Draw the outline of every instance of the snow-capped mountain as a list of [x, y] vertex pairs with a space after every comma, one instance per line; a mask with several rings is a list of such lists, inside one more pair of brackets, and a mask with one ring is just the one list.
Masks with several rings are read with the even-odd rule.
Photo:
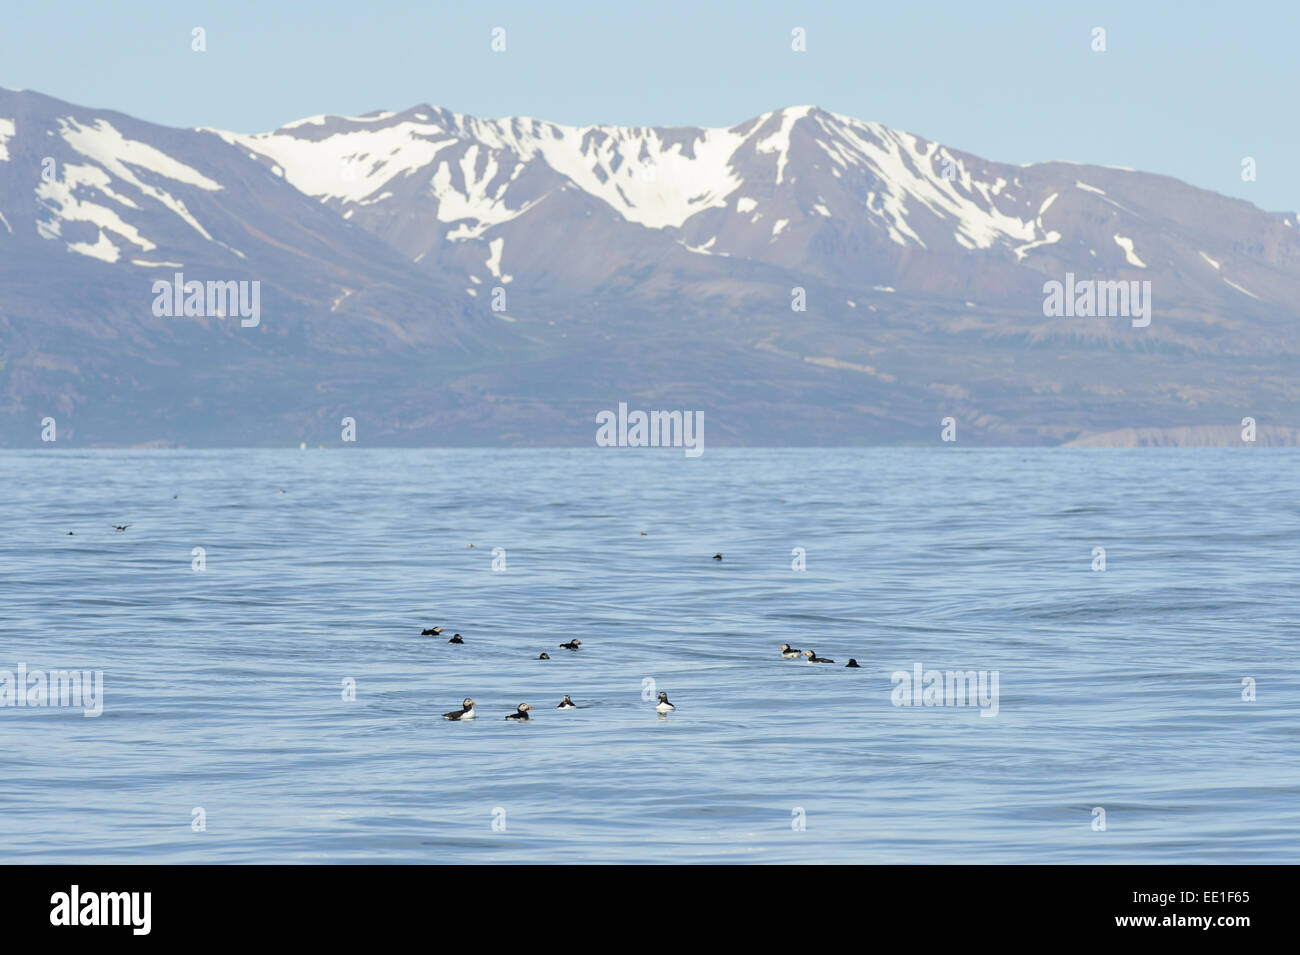
[[[581, 221], [566, 223], [568, 241], [595, 256], [622, 226], [644, 248], [675, 244], [692, 255], [743, 258], [834, 280], [949, 293], [1025, 292], [1040, 296], [1041, 274], [1055, 274], [1063, 261], [1086, 271], [1110, 274], [1148, 269], [1146, 259], [1177, 265], [1210, 301], [1255, 295], [1248, 283], [1271, 285], [1279, 276], [1258, 274], [1258, 267], [1294, 269], [1295, 218], [1275, 219], [1264, 247], [1243, 256], [1227, 235], [1205, 235], [1206, 215], [1225, 216], [1233, 226], [1271, 225], [1247, 205], [1134, 171], [1053, 163], [1022, 167], [991, 163], [916, 136], [807, 106], [774, 111], [729, 129], [572, 127], [529, 119], [483, 120], [427, 106], [357, 118], [316, 116], [258, 136], [217, 133], [283, 175], [290, 184], [379, 236], [416, 262], [462, 262], [468, 277], [507, 282], [516, 274], [553, 269], [572, 256], [528, 241], [536, 222], [570, 219], [569, 192], [581, 207]], [[918, 259], [977, 262], [981, 275], [963, 276], [954, 268], [902, 268]]]
[[[784, 108], [726, 129], [571, 127], [529, 118], [485, 120], [426, 105], [358, 117], [314, 116], [263, 134], [171, 129], [31, 93], [0, 90], [0, 328], [3, 440], [28, 445], [41, 408], [63, 408], [73, 439], [94, 442], [264, 443], [312, 438], [343, 411], [365, 408], [384, 423], [369, 432], [375, 442], [585, 443], [594, 412], [626, 398], [712, 410], [716, 442], [930, 440], [939, 414], [960, 417], [970, 441], [1054, 442], [1122, 428], [1216, 426], [1247, 413], [1280, 425], [1300, 409], [1293, 378], [1300, 346], [1300, 224], [1293, 213], [1274, 214], [1155, 174], [1058, 162], [1019, 166], [991, 162], [917, 136], [809, 106]], [[212, 316], [176, 320], [151, 314], [153, 281], [260, 281], [267, 320], [254, 331]], [[1044, 316], [1044, 282], [1150, 282], [1151, 323]]]

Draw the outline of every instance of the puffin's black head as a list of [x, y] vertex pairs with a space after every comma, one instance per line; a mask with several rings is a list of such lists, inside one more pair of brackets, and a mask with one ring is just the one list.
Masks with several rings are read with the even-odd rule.
[[550, 658], [547, 653], [544, 652], [539, 655], [539, 660], [549, 660]]
[[667, 696], [665, 691], [660, 691], [657, 698], [661, 702], [668, 702]]
[[470, 709], [475, 706], [475, 702], [470, 698], [465, 698], [463, 702], [463, 709]]

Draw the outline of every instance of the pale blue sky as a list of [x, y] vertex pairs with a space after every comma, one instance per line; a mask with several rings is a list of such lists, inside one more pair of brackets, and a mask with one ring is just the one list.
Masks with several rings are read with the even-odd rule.
[[[1276, 211], [1300, 209], [1300, 2], [948, 2], [720, 2], [671, 0], [547, 3], [531, 2], [396, 3], [376, 0], [290, 4], [259, 0], [15, 3], [0, 11], [0, 85], [28, 89], [166, 124], [260, 131], [318, 112], [351, 114], [428, 103], [483, 116], [528, 115], [570, 124], [731, 125], [773, 108], [808, 103], [901, 128], [990, 159], [1013, 162], [1061, 159], [1126, 166], [1168, 174]], [[1090, 51], [1090, 32], [1097, 25], [1107, 29], [1107, 53]], [[790, 51], [791, 28], [806, 28], [808, 52]], [[191, 52], [190, 30], [206, 28], [208, 52]], [[490, 52], [490, 30], [505, 27], [507, 52]], [[1242, 157], [1257, 159], [1258, 181], [1241, 181]]]

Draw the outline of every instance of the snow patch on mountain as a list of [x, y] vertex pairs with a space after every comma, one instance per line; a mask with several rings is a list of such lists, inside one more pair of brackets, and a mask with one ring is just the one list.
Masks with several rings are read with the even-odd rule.
[[1224, 282], [1234, 289], [1254, 299], [1259, 300], [1261, 297], [1253, 293], [1241, 286], [1225, 278], [1224, 277]]
[[[801, 106], [781, 110], [779, 126], [776, 131], [755, 144], [755, 151], [760, 154], [777, 153], [776, 183], [780, 186], [784, 181], [784, 175], [789, 156], [791, 132], [796, 122], [809, 114], [816, 107], [808, 106]], [[764, 114], [759, 124], [759, 128], [764, 127], [776, 113]]]
[[105, 235], [105, 231], [113, 232], [145, 252], [153, 250], [157, 245], [140, 234], [136, 228], [123, 220], [113, 209], [76, 195], [78, 191], [99, 190], [108, 177], [100, 167], [65, 164], [60, 178], [50, 182], [40, 181], [35, 190], [37, 199], [49, 215], [37, 220], [37, 232], [43, 238], [51, 240], [62, 239], [62, 224], [66, 222], [85, 222], [96, 226], [99, 235], [94, 243], [77, 242], [67, 243], [68, 250], [110, 262], [117, 261], [120, 253], [116, 245]]
[[501, 272], [501, 259], [505, 242], [504, 238], [497, 237], [489, 242], [489, 256], [485, 264], [491, 274], [501, 280], [504, 285], [512, 281], [512, 276]]
[[[95, 162], [107, 172], [162, 204], [211, 242], [212, 237], [189, 212], [184, 203], [159, 187], [144, 182], [136, 175], [135, 168], [143, 169], [163, 177], [208, 191], [219, 191], [223, 187], [190, 167], [147, 144], [127, 139], [110, 124], [98, 118], [92, 127], [84, 127], [72, 118], [60, 118], [59, 123], [61, 138], [77, 152]], [[117, 201], [122, 202], [121, 196], [111, 196]], [[129, 207], [138, 208], [133, 202]]]
[[[911, 242], [927, 247], [909, 223], [909, 206], [920, 205], [937, 217], [955, 220], [954, 240], [966, 248], [989, 248], [998, 243], [1028, 244], [1037, 238], [1034, 223], [1000, 211], [991, 196], [992, 184], [977, 181], [962, 159], [933, 142], [928, 143], [910, 134], [835, 114], [817, 117], [829, 140], [817, 140], [832, 160], [842, 167], [865, 167], [882, 183], [882, 193], [869, 192], [867, 210], [885, 219], [890, 240], [905, 246]], [[872, 201], [879, 198], [879, 209]]]
[[1116, 244], [1124, 251], [1126, 261], [1133, 266], [1141, 268], [1146, 268], [1145, 264], [1137, 255], [1134, 251], [1134, 244], [1131, 238], [1118, 235], [1113, 236]]
[[7, 141], [14, 136], [16, 130], [15, 121], [12, 119], [0, 118], [0, 161], [8, 161], [10, 157], [7, 148]]

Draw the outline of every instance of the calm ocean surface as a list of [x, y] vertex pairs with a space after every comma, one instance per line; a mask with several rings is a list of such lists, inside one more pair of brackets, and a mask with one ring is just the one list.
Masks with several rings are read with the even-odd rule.
[[[0, 836], [9, 862], [1300, 862], [1300, 453], [1292, 450], [971, 450], [710, 450], [695, 460], [670, 450], [0, 452], [0, 668], [103, 670], [104, 711], [95, 719], [69, 708], [0, 708]], [[973, 706], [893, 706], [891, 673], [923, 669], [999, 671], [997, 715]], [[836, 659], [834, 666], [780, 660], [781, 641]], [[662, 720], [642, 695], [649, 679], [678, 706]], [[480, 704], [473, 724], [441, 720], [468, 695]], [[521, 701], [536, 707], [526, 726], [502, 720]], [[1093, 547], [1106, 548], [1106, 571], [1092, 571]], [[192, 571], [192, 548], [206, 549], [206, 571]], [[806, 551], [806, 571], [792, 570], [793, 548]], [[1243, 701], [1243, 679], [1255, 680], [1257, 700]], [[440, 639], [418, 635], [436, 623], [449, 628]], [[553, 709], [566, 692], [581, 708]]]

